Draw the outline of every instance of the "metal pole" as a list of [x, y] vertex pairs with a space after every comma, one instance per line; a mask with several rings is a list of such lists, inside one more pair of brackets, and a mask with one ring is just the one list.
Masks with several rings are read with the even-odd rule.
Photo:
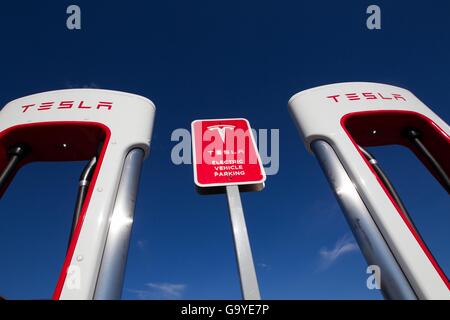
[[94, 299], [99, 300], [116, 300], [121, 298], [125, 270], [128, 252], [131, 231], [133, 220], [136, 197], [144, 154], [142, 149], [137, 148], [131, 150], [125, 158], [124, 165], [118, 189], [115, 203], [102, 260], [94, 295]]
[[445, 170], [428, 149], [422, 142], [420, 138], [421, 138], [421, 133], [417, 130], [413, 129], [409, 129], [406, 134], [408, 138], [420, 151], [428, 161], [437, 174], [441, 178], [444, 188], [450, 193], [450, 178]]
[[350, 227], [366, 260], [369, 265], [378, 265], [381, 271], [381, 289], [386, 299], [416, 300], [417, 298], [410, 284], [374, 221], [369, 211], [360, 196], [353, 183], [332, 147], [326, 142], [322, 140], [317, 140], [310, 144], [332, 188]]
[[233, 231], [234, 241], [237, 260], [239, 269], [241, 288], [244, 300], [260, 300], [260, 294], [251, 249], [247, 231], [243, 209], [240, 197], [239, 187], [237, 186], [226, 186], [226, 190], [232, 227]]
[[69, 247], [72, 239], [73, 233], [75, 229], [78, 222], [79, 218], [89, 187], [90, 182], [94, 171], [97, 160], [97, 157], [93, 157], [84, 168], [79, 180], [79, 184], [78, 191], [75, 208], [72, 221], [72, 225], [70, 234], [68, 242], [68, 247]]
[[18, 164], [25, 156], [27, 151], [25, 147], [20, 145], [12, 148], [8, 151], [8, 155], [10, 155], [10, 158], [7, 164], [5, 169], [0, 173], [0, 188], [1, 188], [5, 185]]
[[364, 147], [359, 146], [360, 151], [362, 152], [386, 188], [401, 210], [408, 221], [415, 231], [420, 237], [420, 234], [417, 229], [412, 219], [411, 218], [407, 209], [400, 197], [395, 188], [387, 176], [381, 168], [378, 162], [372, 154], [363, 148]]

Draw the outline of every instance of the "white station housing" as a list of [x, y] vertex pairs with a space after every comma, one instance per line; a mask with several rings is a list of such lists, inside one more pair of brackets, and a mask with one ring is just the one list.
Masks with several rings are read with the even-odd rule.
[[8, 160], [7, 149], [18, 143], [26, 145], [29, 155], [24, 158], [24, 163], [35, 161], [61, 161], [88, 160], [97, 155], [97, 161], [82, 209], [76, 223], [59, 279], [54, 294], [53, 299], [109, 299], [120, 298], [131, 227], [133, 220], [134, 205], [142, 160], [148, 155], [155, 113], [155, 107], [151, 101], [141, 96], [117, 91], [90, 89], [71, 89], [46, 92], [27, 96], [8, 103], [0, 112], [0, 171]]
[[382, 289], [386, 297], [397, 299], [450, 299], [450, 283], [421, 238], [386, 188], [359, 147], [366, 147], [393, 144], [399, 144], [408, 147], [415, 153], [442, 184], [442, 179], [404, 135], [405, 130], [413, 128], [421, 132], [423, 143], [443, 167], [447, 174], [450, 175], [450, 128], [445, 122], [409, 91], [395, 86], [375, 83], [356, 82], [332, 84], [314, 88], [297, 93], [289, 101], [289, 108], [303, 138], [307, 149], [315, 153], [331, 184], [355, 236], [369, 264], [379, 265], [381, 269]]

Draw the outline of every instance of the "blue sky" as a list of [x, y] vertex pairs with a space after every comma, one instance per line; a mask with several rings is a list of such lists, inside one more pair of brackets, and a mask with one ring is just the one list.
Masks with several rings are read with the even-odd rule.
[[[68, 1], [10, 2], [1, 4], [0, 33], [2, 48], [0, 55], [0, 106], [17, 97], [49, 90], [79, 87], [93, 87], [126, 91], [143, 95], [155, 101], [157, 113], [151, 153], [143, 168], [130, 248], [123, 297], [127, 299], [237, 299], [241, 297], [225, 195], [201, 196], [195, 192], [191, 165], [174, 166], [171, 161], [171, 132], [177, 128], [189, 128], [191, 121], [198, 118], [246, 117], [255, 128], [280, 129], [280, 169], [277, 175], [268, 177], [265, 189], [259, 193], [247, 193], [242, 196], [262, 297], [268, 299], [381, 299], [381, 293], [366, 289], [366, 265], [316, 160], [306, 151], [287, 110], [287, 101], [296, 92], [319, 85], [347, 81], [368, 81], [388, 83], [409, 89], [446, 121], [450, 120], [450, 29], [448, 22], [450, 3], [445, 0], [419, 4], [409, 1], [226, 1], [124, 1], [77, 1], [82, 13], [82, 30], [70, 32], [65, 26]], [[35, 163], [23, 169], [0, 202], [0, 253], [0, 295], [12, 298], [50, 298], [64, 257], [75, 198], [77, 180], [84, 163], [55, 164]], [[450, 274], [450, 256], [448, 252], [449, 198], [411, 155], [399, 147], [372, 150], [395, 184], [433, 252], [446, 272]], [[367, 7], [370, 3], [380, 5], [382, 12], [382, 30], [370, 31], [365, 26]]]

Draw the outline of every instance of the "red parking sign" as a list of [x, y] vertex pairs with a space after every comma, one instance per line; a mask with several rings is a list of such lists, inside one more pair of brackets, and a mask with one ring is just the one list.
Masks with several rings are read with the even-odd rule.
[[264, 182], [266, 177], [249, 123], [246, 119], [240, 118], [235, 119], [224, 119], [196, 120], [192, 122], [193, 163], [195, 184], [200, 187], [217, 187], [229, 185], [237, 185], [260, 184]]

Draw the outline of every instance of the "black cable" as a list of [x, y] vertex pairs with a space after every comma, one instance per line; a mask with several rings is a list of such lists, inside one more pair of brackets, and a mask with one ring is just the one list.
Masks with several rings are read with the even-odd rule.
[[426, 247], [428, 252], [433, 256], [433, 255], [424, 240], [410, 216], [406, 208], [402, 202], [394, 187], [393, 186], [378, 164], [377, 160], [367, 151], [359, 145], [359, 148], [364, 155], [372, 166], [386, 187], [393, 198], [397, 203], [399, 207], [408, 221], [410, 225]]
[[412, 129], [407, 129], [406, 132], [407, 138], [419, 149], [429, 162], [441, 179], [444, 185], [448, 192], [450, 192], [450, 179], [446, 172], [424, 144], [420, 141], [421, 134], [418, 130]]
[[361, 151], [369, 162], [372, 167], [373, 168], [388, 191], [401, 210], [408, 221], [413, 228], [418, 233], [417, 229], [410, 216], [405, 206], [393, 185], [392, 184], [379, 165], [377, 161], [372, 154], [367, 151], [363, 147], [359, 146], [360, 151]]
[[4, 186], [7, 182], [14, 171], [19, 162], [24, 158], [27, 152], [26, 147], [22, 145], [17, 145], [8, 150], [8, 155], [10, 156], [9, 161], [0, 176], [0, 189], [4, 187]]
[[88, 163], [85, 167], [80, 177], [79, 183], [79, 187], [76, 202], [74, 213], [73, 217], [71, 230], [69, 238], [69, 246], [70, 244], [74, 230], [78, 222], [79, 217], [87, 194], [97, 160], [95, 155]]

